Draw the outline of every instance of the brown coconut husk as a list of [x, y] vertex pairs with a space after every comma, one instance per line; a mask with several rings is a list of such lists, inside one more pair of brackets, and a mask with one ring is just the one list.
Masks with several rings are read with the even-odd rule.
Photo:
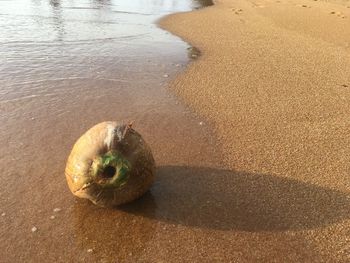
[[155, 166], [155, 162], [150, 149], [139, 133], [134, 130], [131, 125], [119, 124], [116, 122], [103, 122], [94, 126], [78, 139], [71, 152], [66, 165], [65, 173], [69, 188], [74, 195], [81, 198], [86, 198], [90, 200], [95, 204], [101, 206], [115, 206], [126, 203], [138, 198], [148, 190], [154, 180]]

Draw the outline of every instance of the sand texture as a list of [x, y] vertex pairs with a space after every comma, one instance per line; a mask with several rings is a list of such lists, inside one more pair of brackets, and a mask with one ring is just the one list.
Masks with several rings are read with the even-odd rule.
[[[19, 24], [47, 25], [50, 19], [27, 15], [29, 23], [19, 23], [17, 12], [12, 22], [15, 42], [2, 45], [0, 72], [4, 76], [0, 80], [0, 150], [0, 263], [33, 262], [152, 263], [303, 262], [350, 262], [349, 144], [350, 114], [350, 9], [347, 1], [264, 1], [256, 2], [219, 0], [215, 6], [193, 12], [172, 15], [162, 20], [161, 25], [191, 43], [201, 51], [201, 55], [187, 66], [187, 56], [196, 58], [197, 49], [192, 49], [186, 54], [187, 45], [173, 37], [160, 40], [169, 33], [153, 30], [144, 37], [154, 38], [158, 45], [150, 43], [148, 49], [141, 37], [139, 49], [134, 46], [138, 38], [125, 40], [126, 49], [123, 42], [107, 40], [31, 44], [18, 42], [17, 33], [27, 29]], [[134, 127], [151, 147], [157, 166], [154, 185], [143, 197], [127, 205], [114, 209], [99, 208], [88, 201], [75, 198], [68, 188], [64, 173], [67, 159], [73, 145], [81, 135], [95, 124], [107, 120], [134, 121]], [[55, 1], [48, 10], [57, 10], [57, 19], [51, 20], [67, 30], [78, 17], [91, 18], [93, 28], [115, 30], [115, 24], [109, 24], [114, 9], [108, 8], [113, 1], [91, 1], [92, 9], [65, 10]], [[141, 27], [149, 28], [149, 17], [145, 12], [140, 19]], [[98, 11], [94, 6], [97, 2], [103, 6]], [[88, 33], [84, 26], [79, 32]], [[91, 15], [88, 10], [97, 10]]]
[[[241, 186], [251, 188], [250, 202], [252, 211], [241, 214], [249, 227], [242, 223], [226, 229], [215, 243], [220, 251], [230, 239], [232, 245], [222, 250], [224, 260], [235, 262], [350, 262], [350, 256], [350, 165], [350, 3], [346, 1], [274, 1], [218, 0], [214, 6], [194, 12], [171, 15], [159, 22], [162, 27], [181, 37], [201, 50], [202, 56], [188, 67], [172, 84], [172, 88], [188, 105], [213, 124], [223, 150], [223, 158], [227, 169], [237, 171]], [[242, 194], [235, 202], [247, 202], [248, 195]], [[296, 183], [284, 185], [274, 183], [270, 180]], [[259, 183], [247, 174], [259, 175]], [[300, 189], [299, 183], [313, 186]], [[267, 192], [261, 195], [261, 186]]]

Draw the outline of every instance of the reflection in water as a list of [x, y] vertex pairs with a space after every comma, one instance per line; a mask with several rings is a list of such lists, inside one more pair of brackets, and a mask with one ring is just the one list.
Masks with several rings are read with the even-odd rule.
[[95, 8], [110, 9], [112, 5], [111, 0], [93, 0], [92, 3], [93, 1], [93, 5]]
[[50, 5], [56, 8], [60, 6], [60, 0], [50, 0]]
[[64, 35], [65, 34], [64, 29], [64, 23], [62, 15], [62, 11], [60, 3], [60, 0], [50, 0], [50, 4], [52, 8], [53, 28], [54, 26], [53, 30], [57, 32], [57, 41], [63, 41]]
[[268, 231], [284, 231], [289, 230], [293, 231], [317, 228], [350, 218], [350, 209], [349, 196], [343, 193], [290, 179], [274, 176], [205, 168], [173, 166], [167, 166], [158, 168], [156, 183], [151, 191], [152, 195], [145, 196], [134, 203], [125, 206], [123, 210], [128, 212], [163, 221], [169, 221], [173, 223], [207, 229], [228, 230], [238, 230], [251, 232]]
[[[209, 4], [205, 1], [176, 0], [164, 0], [160, 1], [150, 0], [135, 0], [131, 1], [113, 0], [87, 0], [71, 1], [51, 0], [47, 1], [33, 0], [29, 3], [24, 3], [22, 0], [0, 1], [0, 30], [1, 36], [0, 43], [16, 41], [30, 41], [34, 42], [53, 41], [57, 40], [62, 42], [62, 37], [67, 41], [89, 39], [102, 39], [121, 38], [128, 35], [139, 36], [146, 33], [147, 38], [141, 38], [142, 41], [150, 41], [150, 39], [156, 39], [160, 42], [164, 37], [166, 41], [170, 38], [166, 34], [150, 24], [162, 16], [174, 12], [186, 11]], [[52, 26], [55, 28], [52, 32]]]

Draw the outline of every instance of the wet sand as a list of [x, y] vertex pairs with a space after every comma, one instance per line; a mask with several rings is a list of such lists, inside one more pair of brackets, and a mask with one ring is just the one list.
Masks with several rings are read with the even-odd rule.
[[[171, 15], [160, 21], [161, 26], [178, 35], [202, 51], [202, 57], [188, 67], [172, 84], [172, 88], [186, 104], [212, 123], [223, 151], [223, 160], [228, 171], [227, 178], [231, 183], [216, 182], [225, 189], [220, 192], [219, 199], [228, 192], [227, 198], [223, 198], [226, 215], [220, 217], [224, 222], [221, 227], [219, 236], [217, 228], [212, 228], [210, 237], [193, 234], [204, 249], [206, 257], [218, 262], [350, 262], [350, 181], [349, 177], [350, 151], [350, 92], [350, 10], [348, 1], [243, 1], [218, 0], [216, 5], [197, 12]], [[210, 243], [215, 245], [208, 249]]]

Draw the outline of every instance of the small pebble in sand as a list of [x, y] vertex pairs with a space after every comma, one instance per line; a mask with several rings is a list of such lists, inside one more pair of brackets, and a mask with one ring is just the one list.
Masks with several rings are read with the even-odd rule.
[[1, 215], [1, 216], [5, 216], [6, 214], [4, 211]]
[[55, 216], [51, 215], [53, 216], [50, 216], [50, 219], [55, 219]]
[[55, 208], [54, 207], [53, 212], [57, 213], [55, 212], [60, 212], [61, 210], [61, 208]]
[[170, 76], [168, 74], [164, 74], [163, 77], [168, 78]]
[[179, 67], [181, 66], [181, 64], [177, 64], [174, 66]]
[[93, 251], [93, 249], [88, 249], [87, 251], [88, 253], [92, 253]]
[[203, 126], [201, 125], [205, 124], [201, 121], [200, 123], [199, 121], [199, 125]]
[[307, 5], [302, 5], [302, 7], [307, 7]]
[[333, 11], [331, 12], [329, 13], [331, 14], [335, 14], [335, 12]]
[[38, 230], [37, 227], [33, 226], [31, 230], [33, 233], [37, 231]]

